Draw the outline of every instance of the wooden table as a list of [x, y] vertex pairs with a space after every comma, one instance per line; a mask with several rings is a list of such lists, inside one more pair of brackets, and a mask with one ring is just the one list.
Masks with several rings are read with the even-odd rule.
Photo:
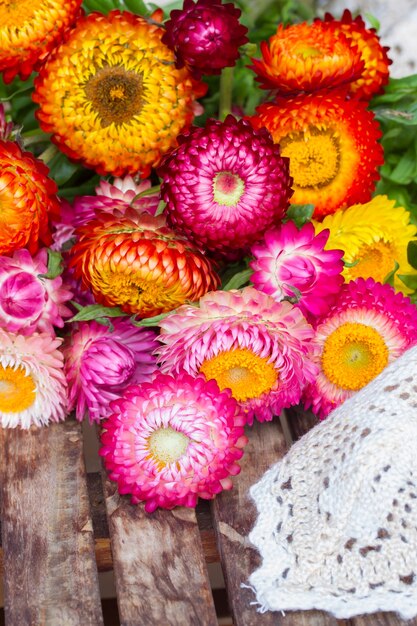
[[85, 474], [81, 425], [71, 419], [44, 429], [20, 430], [0, 430], [0, 485], [1, 521], [0, 571], [4, 578], [5, 616], [6, 626], [87, 626], [104, 624], [98, 582], [98, 571], [114, 570], [121, 626], [216, 626], [218, 621], [205, 563], [221, 560], [234, 626], [399, 626], [405, 624], [417, 626], [417, 619], [406, 622], [389, 613], [382, 613], [340, 621], [320, 611], [259, 614], [251, 603], [254, 599], [253, 592], [240, 586], [259, 564], [259, 555], [248, 543], [247, 535], [254, 523], [255, 509], [248, 497], [248, 489], [272, 463], [282, 457], [290, 440], [299, 436], [312, 425], [311, 418], [295, 411], [289, 418], [257, 425], [247, 430], [250, 440], [241, 463], [243, 472], [234, 479], [234, 490], [219, 495], [212, 503], [200, 502], [196, 511], [183, 508], [146, 514], [142, 505], [131, 506], [127, 497], [119, 497], [114, 483], [109, 482], [103, 474]]

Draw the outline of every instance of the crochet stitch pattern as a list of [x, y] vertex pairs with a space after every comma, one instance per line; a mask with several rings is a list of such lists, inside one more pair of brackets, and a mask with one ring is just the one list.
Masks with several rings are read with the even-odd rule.
[[263, 559], [262, 566], [250, 576], [249, 582], [255, 592], [261, 611], [323, 609], [340, 618], [379, 611], [396, 611], [406, 620], [417, 614], [417, 345], [407, 351], [371, 382], [300, 439], [281, 461], [268, 470], [259, 482], [251, 488], [250, 493], [258, 508], [259, 516], [249, 538], [259, 551]]

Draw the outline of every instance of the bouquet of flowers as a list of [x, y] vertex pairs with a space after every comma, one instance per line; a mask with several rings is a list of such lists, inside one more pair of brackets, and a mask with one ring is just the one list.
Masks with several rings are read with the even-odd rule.
[[163, 9], [138, 0], [28, 1], [0, 9], [0, 70], [2, 74], [0, 140], [0, 427], [43, 427], [69, 416], [101, 423], [102, 456], [111, 480], [150, 512], [158, 507], [191, 506], [231, 486], [246, 444], [245, 428], [279, 415], [282, 410], [300, 404], [321, 419], [377, 376], [383, 369], [417, 341], [417, 180], [415, 142], [417, 76], [389, 79], [390, 58], [373, 25], [346, 10], [342, 16], [319, 15], [293, 0], [254, 6], [250, 1], [185, 0]]

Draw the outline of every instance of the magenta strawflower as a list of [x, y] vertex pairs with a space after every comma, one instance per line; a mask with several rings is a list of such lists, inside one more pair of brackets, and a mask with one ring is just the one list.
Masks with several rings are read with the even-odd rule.
[[310, 320], [327, 313], [345, 279], [341, 275], [343, 268], [343, 250], [324, 250], [329, 234], [328, 229], [315, 236], [314, 224], [306, 223], [299, 229], [290, 221], [266, 232], [262, 241], [252, 247], [251, 252], [254, 258], [249, 265], [254, 271], [250, 279], [255, 288], [268, 294], [278, 301], [286, 297], [298, 297], [299, 301], [295, 303]]
[[187, 66], [197, 78], [204, 74], [219, 74], [223, 68], [235, 65], [239, 55], [239, 47], [249, 40], [246, 36], [247, 28], [239, 23], [241, 11], [231, 3], [224, 4], [219, 0], [199, 0], [194, 4], [193, 0], [184, 0], [183, 9], [170, 11], [170, 19], [165, 23], [166, 31], [161, 41], [176, 53], [177, 67]]
[[112, 322], [114, 329], [93, 321], [80, 323], [66, 340], [64, 345], [65, 371], [67, 379], [70, 409], [75, 409], [76, 417], [80, 421], [88, 415], [90, 421], [99, 422], [110, 414], [109, 402], [119, 397], [128, 384], [139, 383], [149, 380], [156, 367], [156, 359], [152, 354], [157, 345], [154, 332], [133, 326], [127, 318], [113, 318]]
[[275, 145], [267, 129], [253, 130], [249, 123], [229, 115], [223, 123], [212, 118], [207, 121], [205, 128], [195, 128], [187, 134], [179, 137], [179, 146], [168, 155], [158, 170], [161, 177], [161, 195], [167, 204], [166, 209], [167, 218], [171, 225], [197, 244], [210, 251], [229, 256], [241, 256], [248, 251], [250, 245], [258, 240], [268, 228], [280, 222], [285, 214], [292, 191], [288, 159], [281, 157], [279, 145]]
[[315, 381], [310, 383], [305, 389], [303, 395], [304, 404], [323, 420], [330, 411], [338, 406], [375, 378], [387, 365], [397, 358], [406, 350], [417, 343], [417, 309], [410, 299], [395, 291], [390, 285], [376, 282], [371, 278], [365, 279], [359, 278], [342, 286], [337, 300], [326, 317], [321, 319], [316, 331], [316, 340], [320, 349], [315, 359], [320, 371]]
[[242, 456], [247, 439], [244, 434], [244, 417], [240, 412], [236, 402], [227, 391], [221, 392], [215, 381], [206, 381], [203, 376], [194, 377], [182, 372], [178, 376], [156, 375], [152, 382], [129, 386], [124, 392], [123, 397], [111, 403], [112, 414], [104, 424], [101, 453], [110, 478], [118, 483], [120, 494], [131, 494], [133, 504], [145, 500], [145, 511], [152, 512], [159, 507], [170, 509], [176, 506], [195, 507], [198, 498], [211, 499], [222, 490], [232, 488], [230, 477], [239, 473], [240, 468], [237, 462]]
[[63, 355], [59, 348], [63, 340], [44, 333], [38, 333], [28, 336], [8, 332], [0, 328], [0, 427], [29, 429], [32, 425], [43, 426], [53, 422], [63, 421], [68, 413], [67, 398], [67, 387], [63, 367]]
[[32, 334], [36, 331], [55, 334], [54, 327], [63, 328], [65, 319], [72, 315], [71, 311], [64, 303], [70, 300], [72, 296], [72, 292], [65, 288], [60, 276], [53, 279], [46, 278], [48, 257], [47, 249], [43, 248], [34, 257], [25, 249], [16, 250], [12, 257], [0, 256], [0, 326], [8, 331], [28, 335]]
[[314, 330], [306, 321], [301, 311], [288, 302], [276, 302], [269, 296], [251, 287], [247, 287], [240, 291], [215, 291], [207, 294], [200, 299], [200, 307], [184, 305], [160, 322], [161, 332], [159, 338], [164, 345], [158, 349], [161, 370], [166, 373], [177, 373], [182, 369], [193, 375], [203, 373], [207, 379], [215, 379], [221, 389], [229, 388], [246, 414], [248, 423], [252, 424], [255, 416], [259, 421], [270, 420], [283, 409], [298, 403], [304, 386], [315, 379], [318, 369], [312, 361], [312, 353], [314, 349]]

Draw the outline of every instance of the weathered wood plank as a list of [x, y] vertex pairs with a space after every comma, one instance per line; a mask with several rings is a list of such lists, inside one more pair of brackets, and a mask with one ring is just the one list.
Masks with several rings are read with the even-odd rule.
[[157, 625], [182, 626], [217, 626], [217, 620], [200, 538], [195, 511], [179, 507], [171, 511], [159, 510], [150, 515], [145, 512], [143, 505], [131, 505], [126, 497], [118, 496], [116, 484], [105, 479], [105, 496], [112, 547], [115, 578], [120, 618], [123, 626], [153, 626]]
[[61, 623], [70, 626], [97, 626], [103, 623], [99, 593], [97, 569], [94, 557], [94, 546], [83, 456], [81, 428], [76, 422], [69, 420], [64, 423], [29, 431], [0, 429], [2, 509], [2, 539], [5, 577], [4, 582], [6, 623], [14, 625], [56, 626]]
[[[417, 626], [417, 618], [410, 620], [402, 620], [396, 613], [374, 613], [351, 618], [348, 622], [350, 626]], [[298, 439], [315, 425], [319, 421], [309, 412], [303, 412], [298, 406], [287, 413], [290, 430], [294, 440]], [[338, 620], [338, 625], [345, 622], [342, 620]]]
[[321, 612], [288, 612], [285, 617], [281, 613], [269, 612], [263, 614], [257, 613], [256, 607], [250, 604], [255, 599], [252, 591], [241, 587], [241, 583], [246, 583], [250, 573], [260, 565], [260, 556], [248, 541], [247, 536], [253, 526], [256, 515], [255, 507], [249, 497], [248, 490], [251, 485], [259, 480], [268, 467], [279, 460], [286, 452], [286, 444], [280, 424], [277, 420], [270, 423], [256, 424], [247, 431], [250, 440], [241, 462], [242, 471], [234, 480], [234, 490], [219, 495], [213, 503], [213, 509], [219, 550], [235, 626], [270, 626], [274, 625], [297, 626], [333, 626], [337, 621]]

